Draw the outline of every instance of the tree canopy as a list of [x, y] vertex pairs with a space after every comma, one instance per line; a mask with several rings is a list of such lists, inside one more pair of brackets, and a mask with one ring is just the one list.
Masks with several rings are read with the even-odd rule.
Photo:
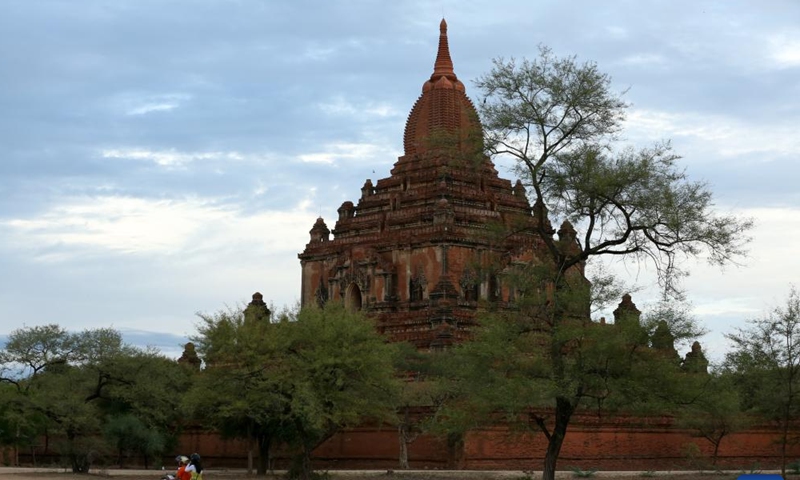
[[554, 241], [545, 215], [540, 215], [537, 229], [553, 260], [561, 271], [594, 257], [603, 255], [626, 256], [652, 262], [664, 287], [670, 290], [679, 286], [676, 282], [685, 271], [679, 261], [705, 254], [712, 263], [724, 264], [734, 261], [745, 253], [752, 221], [716, 212], [708, 183], [691, 180], [677, 162], [680, 157], [672, 151], [669, 141], [658, 140], [652, 146], [641, 148], [619, 145], [627, 104], [611, 88], [611, 79], [592, 62], [580, 63], [573, 57], [557, 58], [547, 47], [540, 47], [540, 57], [534, 60], [495, 60], [493, 68], [475, 82], [483, 99], [478, 109], [485, 129], [486, 146], [490, 155], [510, 156], [514, 160], [516, 171], [538, 208], [571, 222], [581, 229], [580, 248], [566, 253]]
[[70, 333], [55, 324], [18, 329], [12, 332], [4, 350], [0, 354], [0, 383], [7, 385], [3, 392], [7, 401], [3, 419], [17, 433], [7, 440], [18, 446], [25, 441], [18, 433], [29, 437], [45, 434], [59, 439], [54, 448], [69, 461], [74, 472], [87, 472], [93, 460], [107, 451], [111, 444], [103, 440], [103, 433], [113, 431], [104, 427], [122, 417], [137, 421], [140, 430], [146, 432], [146, 441], [133, 448], [111, 440], [121, 457], [132, 449], [146, 458], [160, 456], [164, 451], [178, 424], [175, 414], [180, 398], [174, 394], [175, 389], [182, 389], [186, 378], [177, 364], [154, 351], [142, 350], [124, 343], [118, 331], [106, 328]]
[[726, 355], [725, 366], [734, 376], [742, 394], [743, 410], [757, 413], [777, 423], [781, 431], [780, 439], [782, 474], [786, 475], [787, 445], [798, 439], [792, 430], [792, 425], [800, 416], [800, 293], [793, 287], [784, 307], [776, 307], [764, 317], [751, 320], [747, 328], [739, 329], [726, 337], [733, 342], [733, 349]]
[[[293, 474], [307, 479], [312, 473], [311, 451], [342, 428], [366, 421], [390, 421], [394, 419], [399, 382], [394, 373], [395, 346], [386, 342], [376, 331], [373, 322], [335, 302], [328, 302], [324, 308], [310, 307], [282, 313], [277, 319], [249, 318], [242, 311], [203, 316], [196, 341], [207, 366], [198, 378], [191, 394], [196, 409], [217, 426], [226, 424], [240, 429], [238, 435], [256, 437], [262, 452], [261, 459], [267, 459], [268, 447], [273, 440], [295, 447], [299, 452]], [[265, 465], [259, 465], [259, 473], [265, 473]]]
[[[724, 265], [744, 255], [751, 221], [716, 212], [708, 184], [692, 180], [680, 166], [669, 142], [660, 140], [647, 147], [622, 146], [619, 141], [627, 105], [611, 87], [611, 79], [592, 62], [580, 63], [573, 57], [559, 58], [543, 46], [537, 60], [495, 60], [492, 70], [475, 81], [483, 101], [478, 102], [488, 155], [511, 157], [532, 204], [536, 234], [544, 247], [543, 256], [530, 262], [505, 267], [505, 279], [516, 292], [513, 311], [485, 316], [474, 340], [456, 348], [456, 376], [472, 385], [473, 396], [460, 407], [502, 413], [511, 424], [533, 426], [549, 439], [544, 466], [544, 480], [553, 480], [557, 460], [571, 417], [580, 406], [590, 402], [606, 408], [616, 405], [643, 408], [674, 395], [663, 387], [675, 384], [675, 377], [684, 375], [672, 344], [699, 334], [690, 318], [668, 308], [657, 311], [654, 320], [642, 323], [629, 297], [622, 302], [614, 326], [594, 323], [589, 317], [592, 300], [609, 297], [596, 293], [597, 287], [610, 285], [607, 280], [593, 285], [582, 275], [587, 262], [605, 257], [625, 258], [654, 265], [666, 299], [679, 298], [684, 260], [704, 256], [713, 263]], [[564, 220], [555, 238], [549, 215]]]

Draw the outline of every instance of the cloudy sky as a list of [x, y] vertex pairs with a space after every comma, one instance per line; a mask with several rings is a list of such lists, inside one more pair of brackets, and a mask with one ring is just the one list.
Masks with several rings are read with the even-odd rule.
[[[0, 0], [0, 339], [19, 327], [55, 323], [72, 330], [113, 325], [132, 342], [153, 344], [174, 355], [195, 329], [196, 315], [243, 303], [257, 290], [279, 307], [299, 300], [300, 270], [297, 253], [304, 249], [313, 220], [321, 214], [331, 226], [342, 200], [356, 200], [365, 178], [385, 178], [401, 151], [404, 121], [433, 67], [440, 18], [446, 16], [455, 71], [474, 95], [470, 81], [489, 69], [493, 57], [534, 57], [540, 43], [557, 53], [597, 62], [631, 103], [625, 140], [640, 146], [669, 137], [692, 178], [709, 182], [722, 212], [738, 212], [756, 219], [750, 256], [739, 266], [720, 271], [698, 260], [686, 285], [698, 319], [712, 332], [702, 339], [711, 358], [720, 358], [726, 347], [722, 335], [784, 300], [800, 269], [800, 194], [798, 190], [800, 139], [800, 3], [793, 1], [575, 1], [489, 0], [485, 1], [71, 0]], [[616, 265], [632, 282], [647, 284], [648, 274], [634, 265]], [[653, 295], [646, 290], [633, 297], [644, 308]], [[512, 178], [499, 162], [501, 175]]]

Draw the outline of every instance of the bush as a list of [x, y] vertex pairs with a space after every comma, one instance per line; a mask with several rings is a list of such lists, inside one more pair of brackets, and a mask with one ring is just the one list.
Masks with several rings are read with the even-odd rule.
[[597, 469], [582, 470], [581, 468], [577, 467], [568, 467], [573, 472], [573, 476], [579, 478], [587, 478], [594, 477], [597, 471]]

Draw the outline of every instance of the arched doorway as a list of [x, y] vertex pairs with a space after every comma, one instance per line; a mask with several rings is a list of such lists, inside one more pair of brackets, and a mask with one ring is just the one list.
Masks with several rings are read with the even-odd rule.
[[345, 305], [348, 310], [353, 311], [360, 311], [362, 307], [362, 298], [360, 289], [356, 283], [351, 283], [348, 287], [346, 291], [345, 300]]

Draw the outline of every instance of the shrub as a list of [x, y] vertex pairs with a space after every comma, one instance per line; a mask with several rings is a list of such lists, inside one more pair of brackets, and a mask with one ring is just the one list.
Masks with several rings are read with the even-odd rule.
[[581, 468], [577, 467], [568, 467], [573, 472], [573, 476], [579, 478], [587, 478], [594, 477], [597, 471], [597, 469], [582, 470]]

